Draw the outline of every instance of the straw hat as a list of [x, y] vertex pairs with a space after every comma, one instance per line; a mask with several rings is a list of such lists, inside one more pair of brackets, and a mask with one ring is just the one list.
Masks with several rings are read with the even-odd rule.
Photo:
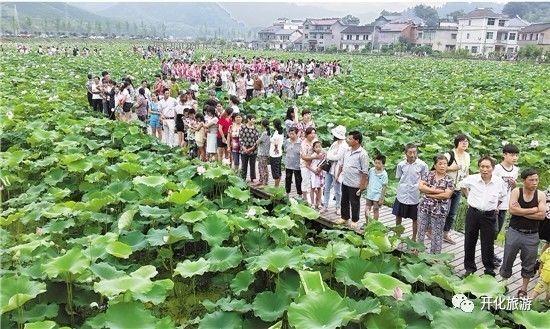
[[332, 135], [338, 139], [342, 140], [346, 139], [346, 129], [344, 126], [340, 125], [337, 126], [331, 130]]

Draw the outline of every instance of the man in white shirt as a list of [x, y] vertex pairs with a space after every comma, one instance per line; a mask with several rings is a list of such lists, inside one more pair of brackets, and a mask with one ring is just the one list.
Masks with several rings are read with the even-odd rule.
[[[494, 173], [497, 176], [501, 177], [505, 183], [507, 192], [504, 200], [498, 209], [499, 209], [497, 225], [497, 230], [495, 236], [495, 240], [496, 240], [504, 224], [507, 211], [509, 207], [509, 201], [511, 192], [516, 186], [516, 181], [519, 175], [519, 169], [516, 165], [518, 161], [519, 153], [518, 147], [512, 144], [507, 144], [503, 146], [503, 161], [495, 166]], [[503, 260], [495, 255], [495, 265], [499, 266]]]
[[175, 146], [175, 140], [174, 136], [175, 132], [175, 109], [177, 105], [177, 102], [174, 98], [170, 97], [170, 90], [165, 88], [164, 93], [164, 97], [160, 100], [158, 105], [162, 123], [163, 129], [163, 142], [172, 147]]
[[474, 273], [477, 269], [475, 261], [475, 252], [477, 241], [479, 236], [481, 243], [481, 251], [485, 274], [495, 276], [494, 251], [494, 236], [496, 231], [498, 207], [504, 200], [506, 193], [504, 182], [501, 178], [493, 174], [493, 171], [496, 163], [494, 159], [488, 156], [484, 156], [478, 160], [479, 173], [466, 177], [460, 184], [462, 191], [467, 197], [468, 208], [465, 221], [465, 246], [464, 265], [467, 275]]

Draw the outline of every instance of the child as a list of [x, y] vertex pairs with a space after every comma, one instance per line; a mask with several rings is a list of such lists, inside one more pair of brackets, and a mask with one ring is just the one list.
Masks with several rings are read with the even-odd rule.
[[388, 174], [384, 168], [386, 159], [384, 155], [380, 154], [376, 156], [374, 163], [374, 167], [369, 169], [368, 184], [365, 196], [366, 200], [365, 217], [365, 222], [368, 223], [369, 215], [371, 208], [373, 209], [373, 216], [374, 220], [379, 220], [379, 208], [384, 204], [384, 198], [388, 181]]
[[309, 177], [311, 177], [311, 191], [312, 189], [311, 198], [311, 204], [315, 206], [316, 210], [321, 208], [322, 190], [324, 186], [324, 174], [320, 165], [323, 163], [326, 157], [326, 154], [323, 149], [320, 141], [315, 141], [313, 144], [313, 156], [317, 155], [322, 155], [322, 158], [316, 159], [311, 160], [309, 167], [313, 174]]
[[205, 144], [206, 134], [206, 130], [204, 125], [205, 123], [205, 119], [202, 113], [195, 114], [196, 124], [190, 128], [194, 131], [195, 135], [195, 140], [198, 150], [198, 154], [201, 161], [206, 161]]
[[540, 277], [537, 283], [532, 292], [531, 297], [533, 300], [542, 294], [545, 294], [545, 298], [547, 302], [550, 300], [550, 248], [546, 248], [543, 252], [540, 257]]

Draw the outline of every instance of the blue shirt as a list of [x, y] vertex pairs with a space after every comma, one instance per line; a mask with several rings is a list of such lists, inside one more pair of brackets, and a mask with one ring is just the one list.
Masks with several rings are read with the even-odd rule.
[[381, 193], [384, 186], [388, 185], [388, 175], [385, 169], [381, 170], [383, 171], [378, 173], [374, 167], [369, 169], [368, 184], [366, 194], [366, 198], [372, 201], [379, 201], [381, 197]]
[[415, 205], [419, 204], [420, 200], [419, 182], [423, 174], [428, 173], [428, 167], [425, 162], [417, 158], [412, 164], [407, 162], [406, 160], [401, 161], [397, 166], [396, 171], [396, 177], [399, 181], [397, 189], [397, 195], [396, 197], [399, 202], [406, 205]]

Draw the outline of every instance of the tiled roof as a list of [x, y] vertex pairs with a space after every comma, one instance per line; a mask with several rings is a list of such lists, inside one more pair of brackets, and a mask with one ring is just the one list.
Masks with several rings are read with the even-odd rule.
[[305, 20], [308, 21], [313, 25], [326, 25], [330, 26], [334, 24], [340, 20], [337, 18], [324, 18], [322, 19], [309, 19]]
[[550, 29], [550, 23], [539, 23], [535, 24], [532, 24], [521, 29], [521, 32], [532, 33], [536, 33], [544, 31], [548, 29]]
[[374, 29], [374, 26], [370, 25], [364, 25], [362, 26], [349, 26], [345, 28], [342, 32], [343, 33], [372, 33]]
[[400, 32], [404, 30], [406, 28], [412, 24], [404, 23], [389, 23], [382, 26], [381, 29], [382, 32]]
[[465, 19], [476, 18], [502, 18], [507, 17], [507, 16], [493, 12], [490, 8], [479, 8], [470, 12], [464, 16], [459, 18]]
[[259, 33], [275, 33], [282, 28], [279, 26], [270, 26], [268, 27], [263, 29], [258, 32]]
[[290, 35], [294, 33], [294, 32], [298, 32], [301, 33], [301, 32], [295, 29], [281, 29], [275, 32], [276, 35]]

